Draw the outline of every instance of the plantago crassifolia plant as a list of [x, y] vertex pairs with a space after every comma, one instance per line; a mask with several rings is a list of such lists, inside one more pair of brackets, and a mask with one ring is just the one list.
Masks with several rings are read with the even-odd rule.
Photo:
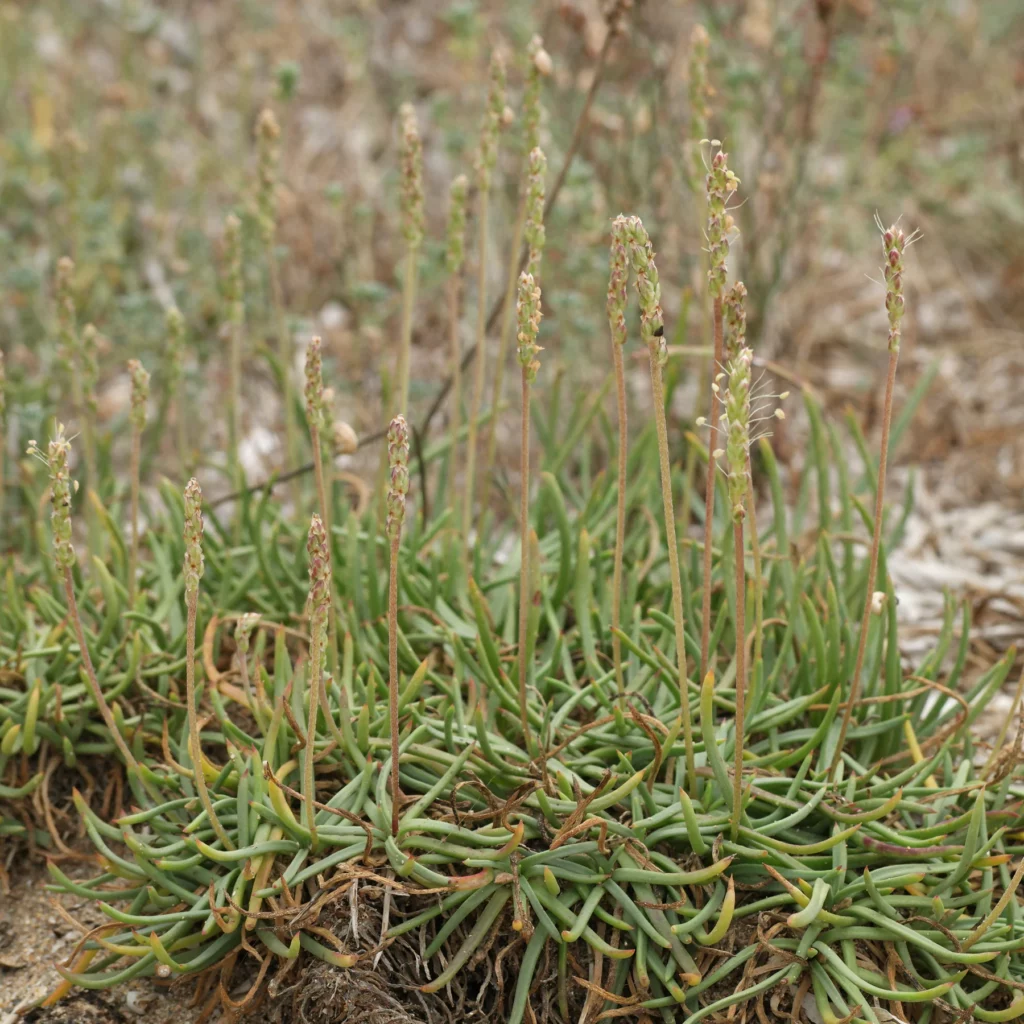
[[623, 564], [625, 540], [626, 500], [628, 449], [627, 398], [623, 351], [627, 338], [626, 311], [629, 268], [626, 246], [626, 219], [620, 215], [612, 222], [609, 281], [606, 307], [611, 337], [616, 387], [616, 397], [618, 424], [616, 529], [613, 571], [612, 616], [612, 647], [617, 691], [620, 701], [625, 691], [620, 638]]
[[[520, 719], [527, 750], [532, 746], [529, 721], [527, 694], [528, 669], [527, 658], [528, 617], [532, 598], [530, 582], [529, 468], [530, 424], [530, 387], [535, 380], [540, 365], [537, 357], [541, 349], [536, 342], [541, 320], [541, 292], [531, 272], [525, 271], [520, 275], [517, 302], [517, 355], [521, 370], [522, 401], [520, 471], [521, 482], [520, 523], [521, 562], [520, 580], [518, 673]], [[543, 215], [543, 191], [538, 204]]]
[[467, 540], [472, 521], [478, 424], [483, 401], [485, 381], [486, 337], [487, 312], [486, 301], [488, 221], [489, 199], [493, 174], [497, 161], [499, 137], [505, 112], [506, 71], [504, 61], [500, 53], [496, 51], [491, 57], [489, 90], [476, 158], [478, 241], [477, 310], [473, 384], [468, 424], [462, 524], [464, 544]]
[[386, 530], [390, 545], [388, 605], [389, 722], [390, 726], [392, 817], [392, 834], [397, 836], [401, 803], [399, 773], [398, 605], [398, 561], [409, 486], [408, 462], [409, 452], [409, 436], [407, 424], [403, 416], [398, 414], [391, 422], [387, 435], [389, 480], [387, 495], [387, 509]]
[[183, 570], [186, 611], [186, 692], [188, 724], [189, 750], [193, 779], [200, 802], [214, 831], [226, 850], [234, 850], [235, 846], [216, 813], [210, 796], [205, 773], [204, 756], [202, 752], [195, 681], [195, 649], [200, 579], [204, 574], [202, 492], [196, 479], [192, 478], [184, 489], [184, 557]]
[[228, 308], [228, 384], [227, 407], [228, 469], [232, 483], [237, 483], [239, 478], [238, 446], [240, 439], [240, 398], [241, 352], [245, 313], [242, 239], [242, 226], [238, 217], [230, 213], [225, 220], [224, 233], [227, 264], [225, 286], [225, 295]]
[[[324, 456], [320, 430], [327, 425], [328, 405], [325, 399], [322, 371], [322, 342], [320, 336], [314, 336], [309, 343], [306, 353], [304, 399], [314, 461], [314, 472], [319, 510], [319, 518], [328, 538], [331, 524], [329, 493], [325, 480], [323, 461]], [[330, 629], [329, 649], [332, 675], [337, 679], [337, 645], [335, 621], [332, 602], [328, 601]], [[330, 544], [325, 545], [326, 559], [330, 562]], [[328, 714], [326, 706], [323, 713]]]
[[903, 285], [904, 253], [907, 246], [913, 243], [915, 235], [907, 236], [897, 222], [886, 229], [876, 215], [876, 223], [881, 233], [885, 260], [883, 272], [886, 289], [885, 306], [889, 321], [888, 348], [889, 353], [882, 416], [882, 426], [871, 546], [868, 561], [866, 587], [858, 640], [857, 653], [838, 740], [833, 757], [831, 773], [834, 780], [840, 763], [853, 712], [859, 698], [868, 633], [872, 611], [884, 513], [884, 495], [894, 390], [901, 338], [901, 324], [905, 309]]
[[[725, 292], [731, 221], [726, 209], [727, 201], [739, 184], [739, 180], [727, 165], [727, 156], [714, 140], [711, 166], [706, 178], [708, 205], [707, 239], [709, 252], [708, 293], [712, 300], [713, 332], [713, 377], [723, 363], [724, 336], [723, 327], [723, 296]], [[709, 669], [711, 617], [712, 557], [714, 526], [715, 459], [709, 457], [705, 491], [705, 504], [701, 643], [701, 679]], [[708, 423], [713, 427], [719, 420], [719, 398], [717, 385], [712, 382]]]
[[403, 410], [408, 408], [413, 313], [416, 299], [418, 254], [424, 237], [424, 222], [422, 172], [422, 149], [414, 107], [409, 102], [401, 106], [401, 202], [402, 230], [406, 243], [405, 275], [404, 279], [400, 349], [398, 367], [398, 406]]
[[[327, 641], [329, 612], [332, 601], [332, 581], [331, 562], [327, 534], [321, 516], [313, 514], [307, 540], [310, 590], [309, 594], [311, 647], [310, 652], [309, 683], [307, 688], [308, 714], [303, 770], [303, 792], [306, 826], [311, 834], [314, 850], [317, 844], [314, 770], [316, 725], [321, 702], [320, 697], [325, 646]], [[324, 708], [325, 715], [329, 714], [328, 708]]]
[[[492, 395], [492, 408], [498, 409], [501, 399], [509, 341], [513, 320], [518, 277], [521, 265], [520, 254], [530, 206], [530, 191], [533, 186], [531, 163], [534, 151], [539, 150], [542, 113], [541, 98], [543, 79], [551, 74], [553, 69], [551, 57], [544, 48], [542, 37], [534, 35], [527, 46], [527, 73], [522, 105], [522, 117], [525, 157], [519, 204], [508, 255], [508, 277], [504, 298], [497, 359], [493, 380]], [[497, 442], [496, 422], [493, 418], [488, 426], [482, 491], [484, 509], [488, 504]], [[527, 270], [539, 281], [539, 270], [528, 265]]]
[[[452, 182], [450, 188], [448, 220], [446, 231], [445, 269], [448, 276], [447, 283], [448, 318], [452, 383], [450, 402], [451, 465], [455, 467], [461, 421], [462, 387], [462, 356], [460, 334], [460, 307], [461, 275], [465, 257], [466, 210], [468, 192], [468, 178], [460, 173]], [[453, 515], [457, 522], [458, 512], [458, 490], [452, 486], [450, 490]]]
[[731, 834], [736, 840], [742, 817], [742, 776], [745, 729], [746, 669], [746, 634], [745, 623], [746, 589], [744, 534], [743, 527], [749, 491], [750, 399], [752, 353], [745, 347], [739, 350], [728, 365], [728, 386], [722, 423], [726, 436], [726, 468], [730, 506], [729, 513], [733, 525], [736, 593], [736, 679], [735, 742]]
[[672, 492], [671, 469], [662, 372], [667, 359], [667, 345], [664, 335], [664, 322], [660, 299], [660, 282], [650, 239], [640, 219], [634, 216], [626, 220], [623, 228], [635, 276], [641, 314], [641, 336], [648, 349], [663, 501], [663, 506], [670, 572], [673, 619], [676, 649], [676, 669], [685, 747], [687, 785], [694, 791], [697, 781], [687, 676], [683, 604]]
[[68, 610], [78, 643], [83, 672], [93, 699], [116, 747], [124, 760], [131, 782], [143, 781], [138, 764], [123, 737], [97, 678], [88, 646], [75, 594], [73, 570], [76, 554], [72, 540], [71, 502], [73, 488], [69, 471], [70, 442], [65, 438], [63, 425], [58, 425], [56, 435], [49, 443], [46, 454], [40, 450], [34, 441], [30, 442], [28, 453], [47, 464], [50, 479], [51, 523], [54, 563], [61, 577]]
[[127, 367], [131, 384], [130, 411], [129, 416], [131, 428], [131, 466], [130, 470], [131, 504], [131, 541], [129, 571], [129, 606], [134, 608], [138, 574], [140, 473], [141, 441], [146, 422], [150, 383], [150, 376], [138, 359], [128, 361]]

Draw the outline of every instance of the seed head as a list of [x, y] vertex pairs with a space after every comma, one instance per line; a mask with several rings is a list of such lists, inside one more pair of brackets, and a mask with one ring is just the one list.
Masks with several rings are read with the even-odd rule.
[[241, 223], [238, 217], [232, 213], [225, 218], [224, 232], [227, 266], [225, 286], [225, 295], [229, 308], [229, 320], [235, 324], [241, 324], [244, 318], [243, 254], [242, 249]]
[[726, 435], [726, 451], [728, 484], [731, 512], [735, 522], [744, 518], [744, 503], [747, 491], [747, 456], [750, 440], [750, 398], [752, 351], [744, 346], [728, 364], [729, 385], [725, 397], [722, 422]]
[[185, 328], [184, 319], [180, 311], [175, 305], [167, 310], [166, 321], [168, 356], [167, 374], [168, 378], [168, 386], [172, 394], [176, 393], [183, 374], [185, 338]]
[[609, 281], [607, 297], [607, 315], [613, 342], [622, 346], [626, 341], [627, 333], [625, 314], [627, 304], [628, 266], [626, 249], [627, 225], [626, 218], [620, 215], [612, 221], [611, 243], [609, 261]]
[[276, 231], [277, 199], [276, 195], [278, 170], [280, 129], [273, 110], [266, 108], [260, 114], [256, 129], [258, 149], [257, 188], [256, 204], [258, 220], [261, 236], [265, 246], [269, 247], [273, 242]]
[[76, 327], [76, 312], [72, 287], [72, 279], [75, 267], [72, 260], [66, 256], [60, 258], [57, 263], [55, 281], [55, 298], [57, 309], [59, 346], [61, 359], [69, 372], [77, 372], [78, 343]]
[[248, 653], [250, 645], [250, 639], [252, 632], [261, 620], [260, 612], [243, 613], [236, 622], [234, 634], [237, 649], [240, 654], [244, 655]]
[[518, 361], [525, 371], [527, 381], [533, 383], [540, 365], [536, 357], [542, 349], [536, 343], [541, 317], [541, 290], [536, 284], [531, 273], [525, 271], [519, 276], [517, 302], [517, 323]]
[[406, 498], [409, 487], [408, 462], [409, 450], [409, 432], [404, 416], [398, 415], [391, 422], [387, 436], [390, 481], [387, 497], [387, 509], [386, 532], [393, 541], [400, 536], [405, 514]]
[[310, 589], [309, 594], [310, 610], [315, 624], [321, 628], [326, 626], [327, 613], [331, 598], [331, 567], [327, 534], [323, 523], [319, 514], [313, 514], [307, 538], [307, 547]]
[[523, 118], [525, 143], [528, 154], [540, 145], [540, 130], [542, 114], [541, 103], [542, 79], [552, 73], [552, 59], [543, 46], [543, 41], [539, 35], [535, 35], [528, 44], [527, 53], [529, 60], [529, 66], [523, 100]]
[[490, 65], [490, 81], [487, 104], [482, 123], [479, 146], [476, 159], [476, 166], [481, 190], [485, 191], [489, 189], [491, 177], [497, 161], [498, 137], [505, 118], [505, 106], [506, 72], [504, 60], [499, 52], [495, 51], [492, 55]]
[[908, 239], [897, 223], [882, 231], [883, 251], [885, 255], [885, 262], [883, 272], [887, 291], [885, 303], [889, 321], [889, 339], [888, 343], [890, 351], [898, 351], [901, 337], [901, 322], [905, 309], [902, 277], [904, 268], [903, 259], [905, 249], [914, 239], [913, 235]]
[[660, 281], [654, 258], [654, 252], [648, 235], [639, 217], [633, 216], [626, 220], [624, 230], [635, 275], [641, 314], [641, 335], [648, 348], [656, 351], [658, 364], [664, 366], [668, 358], [667, 343], [664, 337], [664, 324], [663, 313], [660, 303]]
[[183, 568], [186, 598], [198, 593], [199, 581], [204, 571], [204, 560], [202, 546], [203, 530], [202, 507], [202, 493], [197, 480], [193, 477], [186, 486], [184, 493], [184, 537], [185, 551]]
[[547, 166], [546, 158], [542, 150], [538, 147], [532, 150], [529, 157], [529, 172], [526, 202], [526, 217], [524, 233], [529, 249], [527, 268], [528, 272], [535, 277], [539, 276], [540, 265], [545, 241], [544, 213], [545, 197], [545, 178]]
[[445, 260], [447, 273], [453, 275], [460, 271], [464, 261], [465, 253], [466, 211], [468, 188], [468, 178], [463, 174], [453, 179], [450, 188], [449, 212], [446, 236], [446, 253]]
[[743, 283], [737, 280], [727, 292], [723, 299], [724, 333], [724, 353], [726, 362], [730, 362], [745, 345], [746, 316], [745, 311], [745, 300], [748, 292]]
[[86, 408], [90, 414], [95, 415], [97, 408], [97, 402], [96, 389], [98, 381], [98, 362], [99, 336], [97, 330], [93, 324], [89, 323], [83, 329], [81, 336], [81, 378], [83, 398]]
[[128, 361], [127, 368], [131, 382], [131, 405], [129, 418], [132, 425], [136, 430], [141, 431], [145, 428], [147, 406], [149, 395], [150, 375], [139, 360], [133, 359]]
[[34, 440], [29, 442], [28, 453], [46, 463], [50, 475], [51, 519], [55, 563], [60, 570], [68, 570], [74, 565], [76, 558], [72, 540], [71, 505], [72, 490], [77, 490], [77, 483], [71, 482], [68, 463], [71, 445], [64, 435], [64, 426], [59, 424], [55, 438], [50, 440], [45, 457]]
[[726, 211], [726, 202], [739, 185], [739, 180], [727, 165], [727, 154], [718, 148], [713, 154], [710, 169], [706, 177], [709, 219], [707, 232], [710, 256], [710, 266], [708, 271], [709, 291], [714, 298], [719, 298], [724, 294], [726, 283], [726, 269], [729, 246], [728, 234], [733, 225]]
[[305, 387], [304, 392], [307, 418], [310, 426], [319, 429], [325, 425], [324, 398], [324, 389], [322, 373], [321, 340], [320, 336], [314, 336], [307, 347], [305, 366]]

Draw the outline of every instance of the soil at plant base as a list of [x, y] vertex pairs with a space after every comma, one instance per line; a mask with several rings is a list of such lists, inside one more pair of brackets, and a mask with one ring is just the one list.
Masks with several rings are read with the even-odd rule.
[[[134, 1024], [145, 1020], [146, 1024], [195, 1024], [198, 1014], [187, 1006], [191, 998], [189, 987], [159, 988], [150, 981], [131, 983], [106, 992], [74, 991], [52, 1009], [31, 1010], [23, 1017], [15, 1011], [27, 1007], [54, 990], [62, 981], [53, 964], [63, 962], [79, 942], [80, 934], [55, 908], [52, 895], [46, 892], [46, 868], [18, 853], [10, 871], [11, 893], [0, 900], [0, 1024], [23, 1020], [28, 1024]], [[65, 909], [88, 928], [106, 922], [100, 913], [87, 902], [69, 902]], [[94, 873], [86, 863], [73, 868], [66, 863], [61, 868], [75, 877]]]

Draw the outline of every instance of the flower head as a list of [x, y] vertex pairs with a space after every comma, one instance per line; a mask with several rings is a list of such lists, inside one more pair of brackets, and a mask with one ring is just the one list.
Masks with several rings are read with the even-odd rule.
[[660, 303], [660, 280], [654, 258], [654, 252], [648, 235], [639, 217], [633, 216], [625, 221], [624, 232], [629, 248], [629, 254], [635, 274], [641, 314], [641, 336], [650, 349], [656, 349], [657, 360], [662, 367], [668, 360], [667, 345], [664, 336], [664, 324], [663, 313]]
[[238, 652], [244, 655], [249, 652], [251, 634], [262, 618], [259, 612], [249, 612], [239, 616], [235, 626], [234, 636]]
[[533, 276], [525, 270], [519, 277], [517, 300], [517, 327], [518, 361], [525, 371], [527, 380], [532, 383], [535, 379], [540, 365], [536, 357], [542, 349], [536, 343], [541, 317], [541, 290], [535, 283]]
[[627, 235], [627, 219], [621, 215], [613, 219], [609, 260], [609, 281], [607, 297], [607, 315], [613, 342], [621, 345], [625, 343], [627, 338], [627, 329], [625, 317], [629, 268], [626, 249]]
[[76, 556], [72, 541], [71, 500], [73, 490], [77, 490], [77, 485], [71, 481], [68, 464], [71, 446], [64, 434], [64, 425], [57, 426], [57, 435], [49, 442], [45, 457], [34, 440], [29, 442], [28, 453], [46, 463], [50, 475], [51, 519], [55, 563], [59, 569], [68, 570], [75, 564]]
[[331, 434], [331, 441], [336, 455], [345, 455], [354, 454], [358, 449], [358, 437], [353, 427], [345, 421], [336, 420], [333, 424]]
[[409, 487], [408, 461], [409, 453], [409, 433], [406, 421], [402, 415], [398, 415], [391, 422], [387, 435], [389, 474], [389, 487], [387, 497], [387, 509], [386, 532], [393, 541], [400, 536], [405, 514], [406, 498]]
[[322, 519], [318, 514], [313, 513], [307, 539], [307, 549], [309, 568], [309, 581], [310, 585], [309, 598], [312, 616], [317, 623], [325, 625], [331, 597], [331, 567], [327, 535]]
[[415, 249], [422, 243], [424, 232], [424, 200], [422, 178], [422, 149], [415, 110], [411, 103], [404, 103], [400, 109], [402, 128], [401, 153], [401, 205], [403, 234], [410, 248]]
[[529, 168], [524, 235], [529, 247], [527, 267], [528, 272], [535, 277], [539, 275], [540, 266], [545, 240], [544, 214], [545, 196], [545, 177], [547, 166], [546, 156], [538, 146], [529, 154]]
[[225, 285], [225, 295], [229, 308], [229, 320], [238, 325], [244, 318], [243, 254], [242, 247], [241, 222], [235, 214], [231, 213], [224, 220], [224, 235], [227, 265]]
[[730, 242], [728, 236], [731, 226], [731, 220], [726, 211], [726, 204], [730, 196], [738, 188], [739, 180], [727, 165], [727, 153], [717, 148], [713, 153], [710, 169], [706, 177], [708, 204], [708, 227], [707, 232], [710, 256], [710, 264], [708, 272], [709, 291], [713, 298], [721, 298], [725, 290], [727, 260]]
[[552, 59], [544, 48], [542, 38], [535, 34], [528, 45], [527, 50], [529, 66], [523, 100], [523, 113], [524, 135], [528, 154], [540, 145], [541, 101], [542, 78], [550, 75], [552, 71]]
[[736, 281], [725, 295], [723, 299], [724, 339], [724, 353], [726, 362], [731, 361], [745, 345], [746, 318], [745, 305], [747, 290], [743, 282]]
[[877, 222], [882, 233], [883, 251], [885, 255], [885, 262], [883, 271], [886, 288], [886, 299], [885, 303], [889, 322], [889, 351], [898, 351], [901, 337], [901, 323], [905, 310], [905, 304], [902, 278], [904, 269], [903, 258], [906, 247], [914, 242], [914, 234], [908, 238], [897, 223], [885, 229]]
[[709, 36], [703, 25], [697, 24], [691, 32], [689, 67], [690, 140], [697, 146], [707, 135], [710, 112], [708, 101], [711, 92], [708, 82], [708, 66]]
[[457, 274], [461, 269], [465, 256], [466, 211], [468, 189], [468, 178], [462, 173], [452, 180], [450, 191], [449, 212], [446, 235], [446, 248], [445, 263], [447, 272], [452, 275]]
[[99, 335], [95, 326], [89, 322], [83, 329], [81, 336], [81, 379], [83, 399], [86, 407], [91, 414], [95, 414], [97, 410], [97, 402], [96, 389], [98, 381], [98, 365]]
[[726, 435], [726, 451], [728, 486], [731, 512], [735, 521], [741, 520], [745, 516], [744, 504], [747, 492], [747, 457], [750, 441], [750, 399], [752, 354], [750, 348], [742, 347], [728, 365], [728, 389], [725, 398], [722, 422]]
[[185, 339], [185, 326], [184, 319], [179, 309], [175, 306], [171, 306], [166, 313], [166, 321], [168, 360], [167, 374], [168, 380], [168, 386], [172, 393], [176, 392], [183, 374]]
[[311, 340], [307, 348], [305, 364], [305, 385], [304, 392], [307, 418], [311, 427], [321, 428], [325, 425], [324, 392], [322, 373], [321, 338], [315, 335]]
[[55, 281], [55, 296], [58, 324], [58, 336], [60, 356], [69, 372], [77, 372], [78, 343], [76, 323], [76, 312], [72, 287], [72, 282], [75, 266], [72, 260], [66, 256], [60, 258], [57, 263]]
[[265, 247], [272, 244], [276, 230], [277, 200], [277, 184], [280, 129], [272, 108], [264, 108], [259, 117], [256, 130], [258, 149], [257, 188], [256, 203], [259, 228]]
[[505, 109], [506, 73], [504, 58], [496, 50], [491, 57], [489, 76], [490, 80], [487, 104], [482, 124], [479, 145], [476, 160], [476, 166], [481, 190], [489, 189], [491, 177], [497, 161], [498, 136], [505, 121]]
[[146, 413], [149, 396], [150, 375], [139, 360], [133, 359], [128, 361], [127, 368], [131, 382], [131, 403], [129, 419], [132, 425], [136, 430], [140, 431], [144, 429], [146, 421]]
[[199, 581], [204, 571], [204, 559], [202, 546], [203, 532], [202, 505], [202, 493], [197, 480], [192, 477], [186, 486], [184, 493], [184, 507], [185, 511], [184, 532], [185, 555], [183, 568], [186, 598], [190, 597], [198, 593]]

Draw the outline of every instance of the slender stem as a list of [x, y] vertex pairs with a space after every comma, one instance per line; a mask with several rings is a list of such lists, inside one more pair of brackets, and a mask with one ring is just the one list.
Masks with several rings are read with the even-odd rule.
[[399, 780], [398, 647], [397, 595], [398, 587], [398, 562], [400, 542], [400, 535], [396, 533], [390, 545], [389, 600], [388, 604], [389, 642], [389, 704], [391, 759], [392, 832], [395, 837], [398, 833], [400, 805], [402, 801]]
[[527, 678], [528, 620], [530, 601], [529, 528], [529, 499], [530, 387], [527, 367], [522, 367], [522, 410], [520, 463], [521, 491], [520, 513], [521, 553], [519, 617], [519, 640], [518, 673], [520, 718], [527, 751], [532, 747], [527, 705]]
[[[233, 308], [229, 333], [227, 414], [228, 422], [228, 459], [230, 476], [233, 482], [239, 482], [239, 464], [238, 450], [240, 439], [240, 392], [242, 324], [238, 319], [239, 310]], [[242, 306], [240, 302], [232, 305]]]
[[858, 700], [871, 612], [872, 599], [875, 588], [884, 506], [884, 495], [894, 388], [899, 352], [897, 347], [890, 350], [883, 411], [881, 445], [875, 504], [872, 542], [869, 557], [867, 582], [855, 664], [839, 736], [831, 765], [830, 774], [833, 780], [842, 756], [842, 752], [855, 705]]
[[622, 346], [614, 341], [612, 345], [615, 374], [618, 417], [617, 492], [616, 536], [613, 572], [612, 619], [612, 639], [613, 661], [616, 677], [617, 691], [621, 702], [625, 689], [624, 675], [621, 654], [621, 642], [618, 632], [621, 627], [621, 598], [625, 533], [626, 501], [626, 483], [628, 446], [627, 401]]
[[[331, 520], [322, 462], [322, 449], [318, 427], [311, 423], [310, 428], [311, 443], [314, 460], [314, 473], [320, 514], [327, 537], [328, 559], [333, 563], [333, 553], [331, 537]], [[328, 646], [332, 679], [339, 679], [336, 621], [332, 585], [331, 601], [329, 607], [329, 639]], [[330, 716], [326, 700], [326, 685], [321, 683], [321, 696], [325, 716]]]
[[670, 569], [680, 704], [683, 725], [688, 786], [693, 789], [697, 782], [694, 747], [686, 668], [686, 655], [682, 595], [672, 492], [671, 470], [664, 401], [664, 391], [661, 367], [658, 362], [657, 345], [651, 344], [649, 348], [652, 390], [659, 454], [664, 514]]
[[735, 753], [733, 787], [733, 803], [731, 819], [731, 834], [734, 842], [737, 838], [742, 814], [742, 777], [745, 730], [746, 668], [746, 589], [744, 552], [743, 519], [738, 517], [734, 521], [734, 529], [736, 600], [736, 705], [734, 725], [735, 729]]
[[[286, 440], [286, 449], [289, 468], [297, 467], [298, 463], [298, 441], [294, 413], [291, 341], [286, 321], [278, 263], [271, 242], [267, 254], [267, 260], [275, 317], [278, 327], [278, 355], [281, 366]], [[293, 486], [293, 498], [298, 508], [299, 486], [296, 482]]]
[[764, 593], [763, 566], [757, 522], [755, 501], [750, 454], [748, 448], [747, 457], [747, 492], [746, 509], [750, 524], [750, 537], [753, 560], [755, 608], [755, 629], [752, 667], [756, 669], [762, 660], [763, 637], [763, 613]]
[[198, 603], [198, 590], [187, 595], [186, 650], [186, 691], [189, 738], [189, 751], [192, 764], [194, 780], [201, 803], [207, 814], [214, 831], [227, 850], [236, 848], [216, 815], [206, 784], [196, 706], [195, 685], [195, 657], [196, 623]]
[[478, 422], [483, 399], [486, 346], [486, 254], [489, 200], [487, 188], [480, 191], [479, 204], [478, 302], [476, 330], [476, 352], [473, 387], [468, 425], [466, 469], [463, 496], [463, 512], [462, 523], [464, 547], [468, 559], [468, 538], [472, 517]]
[[[497, 361], [495, 366], [491, 405], [494, 410], [498, 409], [502, 394], [504, 373], [515, 306], [515, 298], [519, 273], [518, 259], [522, 243], [526, 214], [526, 190], [522, 189], [509, 259], [509, 271], [504, 300]], [[493, 476], [492, 470], [496, 456], [496, 417], [490, 421], [487, 430], [486, 454], [481, 483], [482, 508], [486, 509], [489, 505]]]
[[175, 412], [178, 456], [180, 470], [183, 476], [187, 476], [191, 468], [191, 461], [188, 443], [188, 436], [187, 419], [185, 413], [185, 402], [183, 394], [183, 383], [179, 383], [175, 404]]
[[307, 827], [311, 834], [312, 847], [316, 848], [318, 842], [315, 820], [315, 779], [314, 772], [316, 728], [321, 692], [323, 686], [322, 671], [323, 652], [322, 647], [322, 612], [314, 612], [311, 623], [310, 683], [308, 689], [308, 714], [303, 771], [302, 789]]
[[[711, 452], [714, 447], [714, 439], [719, 417], [719, 396], [712, 388], [708, 424], [710, 429], [709, 452], [706, 480], [703, 565], [701, 649], [701, 679], [708, 671], [711, 619], [711, 590], [715, 478], [716, 464]], [[717, 297], [713, 301], [714, 355], [711, 376], [713, 384], [716, 371], [723, 361], [723, 311], [721, 298]]]
[[64, 587], [69, 612], [78, 642], [83, 666], [85, 670], [87, 682], [93, 698], [115, 745], [123, 758], [128, 770], [141, 778], [139, 766], [119, 730], [112, 713], [98, 682], [86, 641], [74, 592], [72, 569], [67, 566], [64, 571]]
[[137, 586], [138, 558], [139, 537], [138, 530], [140, 458], [141, 448], [141, 433], [138, 427], [132, 426], [130, 478], [131, 498], [131, 538], [128, 586], [129, 608], [134, 609]]
[[[448, 284], [448, 313], [450, 336], [450, 348], [452, 368], [451, 410], [450, 417], [451, 446], [449, 456], [449, 464], [452, 468], [453, 477], [459, 445], [459, 435], [461, 423], [462, 380], [460, 335], [459, 326], [459, 281], [457, 275], [452, 275]], [[458, 517], [458, 492], [452, 479], [449, 484], [453, 516]]]
[[398, 369], [399, 387], [399, 399], [398, 408], [404, 412], [408, 409], [410, 374], [412, 323], [417, 285], [417, 250], [411, 246], [407, 251], [403, 293], [402, 328]]

